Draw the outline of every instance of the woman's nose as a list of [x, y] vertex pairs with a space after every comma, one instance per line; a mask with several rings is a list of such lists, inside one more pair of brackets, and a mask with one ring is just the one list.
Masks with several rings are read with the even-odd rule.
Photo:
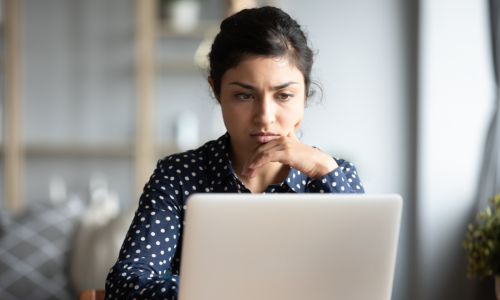
[[273, 101], [267, 97], [262, 97], [264, 98], [259, 99], [259, 101], [255, 101], [256, 107], [254, 107], [254, 122], [265, 125], [271, 124], [275, 122], [275, 109]]

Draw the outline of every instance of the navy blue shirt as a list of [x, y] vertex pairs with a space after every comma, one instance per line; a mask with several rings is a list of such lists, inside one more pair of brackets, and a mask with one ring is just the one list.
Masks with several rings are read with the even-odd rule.
[[[230, 136], [226, 133], [217, 140], [208, 142], [200, 148], [169, 156], [158, 161], [156, 169], [144, 189], [139, 201], [139, 205], [124, 241], [116, 264], [111, 268], [106, 281], [106, 299], [176, 299], [178, 291], [181, 247], [186, 201], [191, 194], [198, 193], [251, 193], [238, 178], [233, 169], [227, 153]], [[353, 164], [342, 159], [334, 158], [339, 166], [319, 180], [311, 178], [292, 167], [286, 179], [282, 183], [269, 185], [264, 193], [364, 193], [364, 189]]]

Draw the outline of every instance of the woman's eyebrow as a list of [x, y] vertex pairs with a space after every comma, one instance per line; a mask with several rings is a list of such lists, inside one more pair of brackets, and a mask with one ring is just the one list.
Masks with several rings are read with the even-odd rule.
[[[257, 90], [257, 88], [251, 85], [246, 84], [239, 82], [233, 82], [229, 84], [232, 85], [238, 85], [246, 89], [253, 90]], [[292, 81], [290, 81], [283, 84], [273, 87], [272, 90], [279, 90], [289, 86], [293, 84], [297, 84], [299, 83]]]
[[293, 84], [297, 84], [299, 83], [292, 81], [288, 81], [290, 82], [287, 82], [278, 86], [273, 87], [272, 89], [275, 90], [279, 90], [289, 86]]
[[231, 85], [238, 85], [246, 89], [253, 90], [257, 90], [257, 88], [253, 86], [239, 82], [235, 82], [228, 84]]

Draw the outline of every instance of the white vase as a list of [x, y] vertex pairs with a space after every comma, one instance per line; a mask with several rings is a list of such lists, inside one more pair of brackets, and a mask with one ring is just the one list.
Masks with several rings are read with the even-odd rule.
[[170, 21], [174, 30], [181, 34], [187, 34], [193, 31], [197, 26], [199, 21], [200, 9], [200, 2], [195, 0], [177, 0], [171, 4], [170, 11]]
[[176, 140], [178, 149], [183, 152], [195, 148], [199, 146], [199, 120], [197, 114], [193, 111], [183, 111], [179, 116], [177, 120], [176, 133]]

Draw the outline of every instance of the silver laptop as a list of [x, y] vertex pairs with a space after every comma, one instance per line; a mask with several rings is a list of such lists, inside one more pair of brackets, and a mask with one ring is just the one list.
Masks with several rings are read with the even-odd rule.
[[272, 300], [336, 299], [341, 300], [390, 300], [391, 296], [403, 199], [398, 195], [283, 194], [260, 195], [224, 194], [195, 194], [187, 201], [180, 274], [179, 300], [186, 300]]

